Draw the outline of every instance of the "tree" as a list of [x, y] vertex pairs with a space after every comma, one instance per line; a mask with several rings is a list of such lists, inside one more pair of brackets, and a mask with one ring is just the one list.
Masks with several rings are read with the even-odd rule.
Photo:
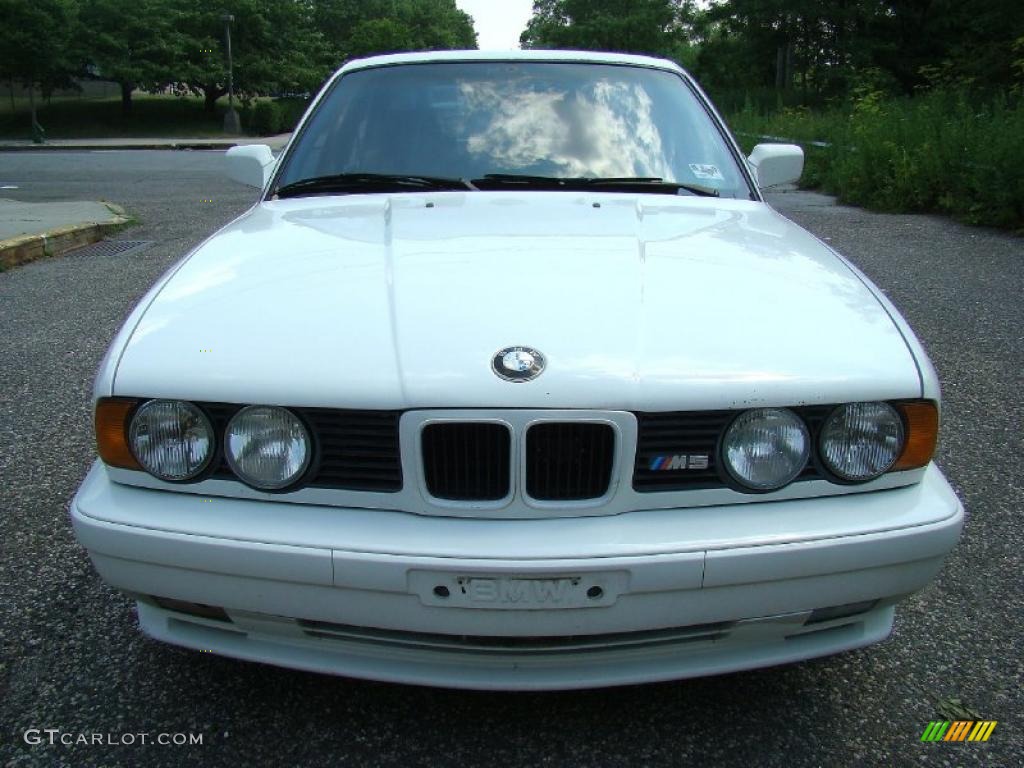
[[174, 6], [175, 26], [180, 39], [181, 59], [176, 69], [176, 81], [184, 84], [192, 91], [204, 95], [206, 111], [213, 112], [217, 99], [227, 93], [227, 72], [224, 12], [235, 17], [231, 24], [234, 82], [237, 91], [255, 95], [283, 92], [308, 91], [321, 81], [325, 73], [323, 35], [314, 27], [311, 6], [300, 0], [229, 0], [215, 4], [201, 4], [186, 0], [169, 0]]
[[690, 0], [535, 0], [533, 8], [533, 15], [521, 37], [521, 44], [526, 48], [572, 48], [588, 50], [602, 50], [670, 56], [687, 46], [688, 38], [687, 27], [693, 15], [693, 6]]
[[471, 17], [457, 8], [455, 0], [314, 0], [314, 15], [317, 27], [322, 30], [328, 43], [331, 58], [335, 66], [350, 58], [381, 53], [422, 50], [472, 49], [477, 47], [477, 40]]
[[96, 76], [120, 84], [123, 115], [131, 114], [132, 92], [137, 88], [152, 89], [172, 81], [175, 75], [175, 63], [181, 58], [180, 39], [175, 30], [175, 16], [173, 6], [166, 0], [83, 0], [79, 11], [79, 23], [83, 34], [77, 36], [85, 69]]
[[38, 86], [44, 95], [50, 93], [54, 88], [69, 84], [73, 63], [67, 54], [75, 19], [75, 7], [70, 0], [0, 0], [0, 19], [4, 20], [0, 28], [0, 70], [29, 88], [32, 126], [34, 133], [39, 129], [36, 113], [35, 93]]
[[805, 103], [845, 96], [852, 87], [868, 83], [896, 92], [911, 93], [915, 88], [934, 83], [986, 90], [1007, 89], [1013, 82], [1014, 43], [1024, 32], [1024, 3], [1015, 0], [877, 0], [720, 0], [698, 15], [696, 73], [711, 88], [775, 88], [780, 91], [798, 90]]
[[956, 0], [890, 0], [888, 13], [869, 31], [882, 42], [879, 65], [887, 69], [907, 91], [931, 83], [971, 87], [981, 90], [1002, 90], [1010, 87], [1014, 80], [1014, 42], [1024, 34], [1024, 5], [1018, 0], [973, 0], [967, 3]]

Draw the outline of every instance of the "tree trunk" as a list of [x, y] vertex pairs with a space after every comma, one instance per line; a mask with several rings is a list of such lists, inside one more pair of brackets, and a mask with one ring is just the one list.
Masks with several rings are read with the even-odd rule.
[[129, 117], [132, 113], [132, 93], [135, 87], [135, 84], [131, 82], [120, 82], [122, 115], [124, 117]]
[[32, 139], [33, 143], [41, 145], [44, 141], [42, 128], [37, 121], [37, 115], [35, 99], [35, 84], [34, 79], [29, 85], [30, 113], [31, 117]]
[[16, 109], [15, 105], [14, 86], [14, 78], [12, 75], [9, 79], [9, 90], [11, 106], [12, 115], [14, 114]]
[[212, 114], [216, 112], [216, 101], [228, 91], [226, 89], [213, 84], [202, 86], [204, 93], [204, 107], [206, 112]]
[[785, 90], [789, 91], [793, 88], [793, 84], [795, 72], [795, 43], [791, 40], [787, 43], [786, 52], [785, 79]]

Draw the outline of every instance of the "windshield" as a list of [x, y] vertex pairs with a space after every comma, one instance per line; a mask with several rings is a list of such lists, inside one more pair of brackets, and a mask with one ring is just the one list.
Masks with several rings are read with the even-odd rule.
[[273, 188], [339, 174], [379, 174], [471, 180], [496, 174], [565, 179], [638, 179], [709, 188], [723, 197], [751, 198], [751, 191], [718, 128], [680, 76], [671, 72], [634, 66], [543, 62], [447, 62], [370, 68], [345, 74], [325, 95], [285, 159]]

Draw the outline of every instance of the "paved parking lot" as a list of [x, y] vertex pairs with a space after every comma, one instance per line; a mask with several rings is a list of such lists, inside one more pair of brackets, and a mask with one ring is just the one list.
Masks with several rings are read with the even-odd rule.
[[[90, 380], [108, 341], [133, 303], [165, 268], [196, 242], [250, 204], [253, 195], [222, 178], [220, 152], [103, 152], [0, 155], [0, 182], [19, 186], [4, 193], [19, 200], [106, 199], [123, 205], [143, 223], [118, 237], [156, 241], [156, 246], [130, 257], [69, 255], [0, 273], [0, 762], [6, 766], [224, 765], [569, 766], [696, 765], [701, 766], [1024, 765], [1022, 518], [1024, 512], [1022, 378], [1024, 367], [1024, 240], [931, 217], [892, 216], [835, 206], [821, 196], [795, 192], [772, 198], [780, 209], [854, 259], [902, 309], [931, 353], [944, 387], [945, 411], [939, 461], [969, 509], [965, 537], [936, 584], [903, 605], [891, 640], [873, 648], [792, 666], [685, 682], [589, 692], [546, 694], [471, 693], [358, 682], [253, 665], [162, 646], [137, 634], [132, 602], [104, 587], [72, 535], [66, 506], [92, 459]], [[952, 698], [998, 724], [987, 744], [922, 744], [919, 736]], [[45, 728], [121, 741], [136, 734], [129, 744], [50, 745]], [[201, 746], [142, 744], [137, 734], [201, 734]], [[29, 729], [37, 729], [40, 743], [25, 743]]]

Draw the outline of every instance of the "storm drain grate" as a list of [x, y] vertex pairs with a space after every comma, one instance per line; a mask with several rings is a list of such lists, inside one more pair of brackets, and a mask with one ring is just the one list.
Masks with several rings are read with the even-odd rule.
[[156, 241], [114, 240], [104, 240], [72, 250], [68, 255], [97, 257], [124, 256], [134, 256], [154, 245]]

